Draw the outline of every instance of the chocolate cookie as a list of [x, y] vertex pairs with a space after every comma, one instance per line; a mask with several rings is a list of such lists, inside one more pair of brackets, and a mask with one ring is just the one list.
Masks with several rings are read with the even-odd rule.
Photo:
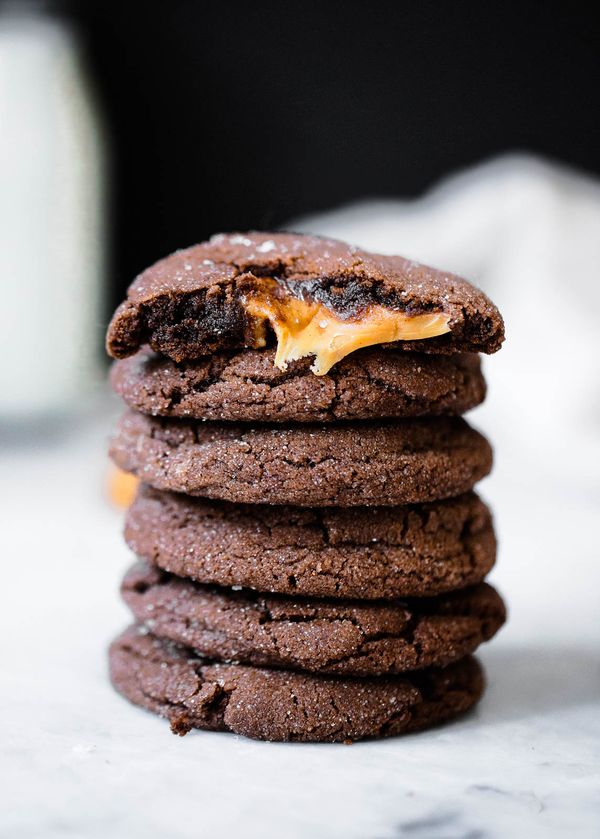
[[307, 422], [450, 414], [459, 415], [481, 403], [486, 390], [478, 356], [474, 354], [432, 355], [405, 352], [393, 349], [370, 348], [357, 351], [343, 359], [324, 376], [315, 376], [310, 369], [310, 360], [306, 358], [292, 363], [285, 371], [275, 367], [273, 350], [218, 353], [197, 360], [177, 363], [146, 350], [126, 359], [114, 363], [111, 373], [111, 385], [127, 404], [145, 414], [213, 420], [252, 422]]
[[155, 636], [193, 648], [199, 655], [223, 661], [323, 673], [363, 676], [400, 673], [432, 666], [444, 666], [469, 654], [495, 634], [505, 620], [505, 606], [497, 592], [486, 584], [434, 598], [391, 602], [308, 599], [211, 588], [174, 576], [146, 563], [138, 563], [125, 575], [121, 593], [137, 621], [144, 624]]
[[[118, 308], [110, 324], [107, 337], [107, 351], [115, 358], [128, 357], [146, 344], [176, 361], [195, 358], [225, 349], [249, 347], [260, 348], [271, 342], [283, 317], [289, 327], [298, 312], [298, 300], [303, 313], [319, 315], [312, 325], [317, 336], [321, 320], [333, 317], [337, 325], [331, 337], [339, 343], [341, 333], [348, 334], [348, 327], [370, 318], [375, 325], [374, 338], [362, 334], [361, 347], [390, 340], [388, 327], [396, 314], [398, 345], [409, 350], [438, 351], [496, 352], [504, 338], [504, 326], [498, 310], [482, 292], [459, 277], [399, 257], [375, 255], [334, 240], [311, 236], [275, 233], [217, 235], [207, 242], [171, 254], [142, 273], [131, 286], [126, 300]], [[400, 340], [405, 335], [416, 340]]]
[[236, 505], [223, 502], [195, 499], [142, 486], [126, 517], [125, 539], [134, 552], [167, 571], [208, 584], [243, 587], [285, 594], [366, 599], [431, 596], [480, 582], [494, 565], [496, 546], [490, 511], [474, 493], [429, 504], [393, 507], [315, 509], [257, 505]]
[[123, 416], [109, 452], [119, 467], [135, 474], [156, 488], [244, 503], [290, 504], [316, 506], [390, 505], [429, 501], [457, 495], [468, 490], [491, 470], [492, 450], [485, 438], [459, 418], [406, 419], [384, 424], [304, 425], [293, 428], [249, 427], [149, 417], [130, 410]]
[[185, 734], [193, 727], [217, 731], [227, 731], [258, 739], [277, 741], [335, 742], [389, 736], [427, 728], [465, 713], [479, 700], [484, 688], [483, 672], [475, 659], [468, 657], [443, 669], [429, 669], [409, 676], [372, 679], [328, 677], [283, 670], [272, 670], [232, 664], [214, 664], [197, 657], [188, 649], [155, 638], [133, 626], [113, 642], [109, 653], [111, 678], [116, 689], [131, 701], [169, 719], [174, 733]]

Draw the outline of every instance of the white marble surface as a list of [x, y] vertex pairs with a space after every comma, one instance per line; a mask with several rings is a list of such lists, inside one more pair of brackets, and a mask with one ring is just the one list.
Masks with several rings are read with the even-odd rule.
[[120, 537], [120, 515], [109, 507], [102, 494], [108, 417], [51, 446], [19, 448], [2, 458], [1, 486], [5, 580], [2, 614], [2, 690], [0, 766], [1, 834], [10, 837], [194, 837], [215, 834], [254, 837], [445, 837], [530, 837], [597, 836], [600, 823], [600, 627], [599, 614], [600, 568], [597, 531], [598, 497], [515, 471], [516, 464], [500, 456], [494, 477], [483, 483], [484, 494], [494, 502], [502, 546], [494, 578], [511, 606], [510, 624], [481, 654], [489, 674], [489, 691], [477, 711], [462, 721], [434, 731], [391, 741], [330, 746], [261, 744], [228, 735], [197, 733], [176, 739], [164, 722], [127, 704], [109, 688], [106, 671], [106, 645], [128, 618], [116, 595], [119, 577], [131, 559]]
[[[505, 349], [487, 363], [491, 388], [487, 405], [470, 416], [496, 444], [497, 460], [494, 474], [480, 488], [495, 510], [501, 548], [493, 579], [508, 599], [511, 617], [505, 630], [480, 653], [489, 675], [489, 689], [477, 711], [455, 724], [406, 738], [351, 745], [293, 745], [256, 743], [229, 735], [195, 732], [181, 739], [172, 736], [165, 722], [131, 706], [112, 691], [106, 676], [106, 645], [129, 619], [117, 596], [118, 580], [131, 559], [119, 535], [121, 516], [109, 507], [101, 492], [106, 466], [104, 451], [111, 422], [110, 411], [38, 446], [12, 442], [2, 451], [0, 486], [5, 594], [1, 609], [0, 834], [11, 838], [72, 836], [81, 839], [223, 836], [347, 839], [499, 839], [503, 837], [598, 837], [600, 829], [600, 485], [598, 474], [598, 383], [585, 363], [597, 364], [597, 329], [587, 334], [588, 351], [578, 331], [568, 341], [548, 343], [544, 319], [527, 324], [524, 314], [539, 295], [513, 294], [500, 282], [494, 292], [508, 316], [510, 339]], [[514, 275], [524, 282], [524, 266], [512, 249]], [[582, 275], [568, 278], [571, 290]]]

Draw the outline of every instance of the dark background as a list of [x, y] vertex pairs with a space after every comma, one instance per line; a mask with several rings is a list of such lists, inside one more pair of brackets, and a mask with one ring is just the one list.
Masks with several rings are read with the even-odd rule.
[[206, 2], [118, 3], [87, 0], [70, 8], [84, 35], [89, 61], [111, 136], [114, 181], [112, 211], [114, 301], [137, 272], [157, 258], [219, 230], [278, 227], [292, 216], [367, 196], [415, 196], [448, 172], [507, 150], [533, 151], [596, 173], [600, 168], [599, 81], [597, 28], [585, 6], [517, 3], [397, 2]]

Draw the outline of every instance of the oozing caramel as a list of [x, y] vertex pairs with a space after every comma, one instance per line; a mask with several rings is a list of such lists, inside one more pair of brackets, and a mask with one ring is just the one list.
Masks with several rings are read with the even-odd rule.
[[378, 305], [371, 305], [359, 318], [342, 320], [320, 302], [302, 300], [285, 293], [272, 281], [267, 280], [262, 287], [247, 294], [244, 299], [245, 312], [253, 319], [251, 323], [255, 346], [266, 346], [266, 322], [270, 324], [277, 338], [275, 365], [281, 369], [286, 369], [289, 362], [312, 355], [316, 358], [311, 368], [312, 372], [319, 376], [326, 374], [332, 366], [357, 349], [378, 344], [399, 341], [423, 340], [449, 332], [449, 315], [442, 313], [410, 315]]

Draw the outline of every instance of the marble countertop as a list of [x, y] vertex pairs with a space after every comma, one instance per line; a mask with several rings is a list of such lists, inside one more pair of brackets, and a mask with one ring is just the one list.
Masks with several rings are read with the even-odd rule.
[[118, 580], [131, 559], [120, 537], [121, 515], [108, 505], [101, 489], [106, 469], [104, 450], [112, 418], [101, 418], [46, 445], [13, 445], [3, 456], [0, 486], [4, 518], [5, 596], [3, 605], [1, 794], [2, 834], [11, 837], [196, 837], [202, 835], [277, 837], [477, 839], [503, 837], [597, 836], [600, 823], [600, 568], [596, 528], [598, 495], [515, 468], [509, 434], [493, 428], [508, 450], [481, 490], [493, 502], [502, 545], [493, 579], [506, 596], [511, 610], [509, 626], [480, 653], [489, 675], [489, 689], [477, 711], [455, 724], [410, 737], [351, 745], [298, 745], [257, 743], [230, 735], [195, 732], [183, 738], [173, 737], [164, 721], [129, 705], [111, 690], [106, 673], [106, 645], [129, 619], [117, 596]]
[[508, 626], [481, 653], [490, 685], [477, 711], [454, 724], [405, 738], [349, 745], [262, 744], [225, 734], [196, 733], [174, 738], [165, 722], [128, 704], [111, 689], [107, 676], [106, 647], [130, 618], [118, 598], [119, 579], [132, 559], [120, 536], [122, 515], [110, 507], [104, 495], [107, 438], [119, 405], [99, 393], [95, 420], [76, 419], [53, 436], [43, 428], [44, 443], [12, 439], [1, 449], [0, 489], [5, 580], [1, 617], [0, 834], [11, 839], [69, 837], [80, 839], [183, 839], [201, 836], [302, 839], [472, 839], [598, 837], [600, 828], [600, 371], [597, 267], [600, 261], [600, 183], [531, 158], [505, 158], [455, 176], [418, 202], [372, 202], [304, 222], [304, 228], [335, 236], [381, 252], [402, 253], [473, 278], [489, 293], [507, 318], [507, 345], [484, 366], [490, 387], [487, 402], [469, 417], [495, 444], [496, 467], [480, 489], [494, 509], [501, 549], [492, 579], [506, 597], [510, 611]]

